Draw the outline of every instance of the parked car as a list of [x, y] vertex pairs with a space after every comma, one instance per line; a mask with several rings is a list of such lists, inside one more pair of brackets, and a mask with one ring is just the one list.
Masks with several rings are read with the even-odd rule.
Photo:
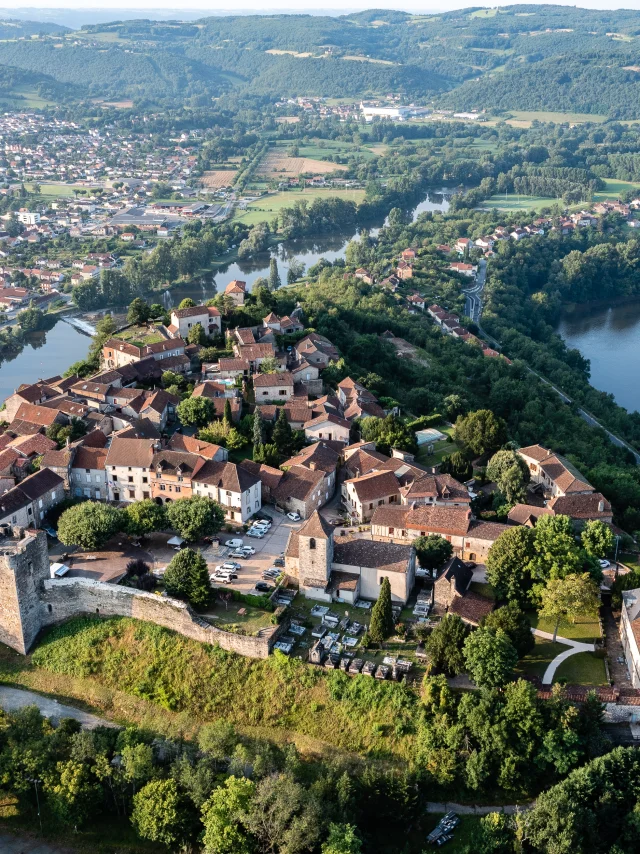
[[477, 563], [473, 561], [466, 561], [465, 564], [468, 568], [473, 569], [474, 569], [477, 567]]
[[231, 539], [227, 541], [224, 545], [232, 549], [239, 548], [244, 545], [243, 540], [239, 538], [234, 538], [236, 539]]
[[232, 551], [229, 555], [229, 557], [237, 559], [245, 559], [246, 557], [245, 551], [241, 549], [240, 549]]
[[225, 575], [211, 574], [210, 577], [211, 582], [216, 583], [227, 584], [231, 584], [231, 578]]
[[52, 527], [48, 527], [44, 529], [47, 535], [53, 539], [57, 539], [57, 532]]
[[249, 545], [246, 545], [242, 547], [241, 552], [246, 556], [251, 556], [255, 554], [256, 552], [255, 548]]
[[296, 522], [301, 520], [301, 515], [296, 512], [289, 512], [288, 514], [287, 512], [287, 517], [291, 520]]
[[262, 578], [265, 579], [276, 579], [280, 573], [278, 571], [266, 570], [262, 573]]
[[604, 559], [600, 559], [598, 562], [601, 568], [604, 569], [609, 568], [611, 564], [608, 560]]
[[247, 536], [257, 538], [262, 538], [266, 535], [264, 531], [260, 529], [252, 528], [247, 532]]
[[260, 592], [265, 593], [271, 592], [273, 589], [273, 587], [263, 581], [258, 581], [255, 586], [255, 589]]
[[285, 562], [284, 558], [279, 558], [274, 559], [274, 566], [277, 567], [283, 567], [285, 566]]
[[228, 570], [233, 571], [241, 569], [241, 565], [234, 561], [225, 561], [222, 565], [223, 570]]

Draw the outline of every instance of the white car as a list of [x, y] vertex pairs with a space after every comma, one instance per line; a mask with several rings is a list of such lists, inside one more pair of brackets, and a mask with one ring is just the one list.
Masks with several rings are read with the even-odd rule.
[[241, 551], [245, 557], [251, 556], [255, 554], [256, 552], [255, 548], [251, 546], [247, 545], [242, 547]]
[[251, 526], [251, 529], [266, 531], [268, 531], [271, 526], [270, 522], [259, 521], [255, 523]]
[[602, 569], [606, 569], [607, 568], [611, 565], [609, 561], [605, 559], [599, 559], [598, 563]]
[[226, 584], [231, 584], [231, 578], [226, 575], [213, 574], [209, 576], [212, 582]]
[[286, 517], [295, 522], [300, 521], [301, 517], [299, 513], [293, 512], [289, 512]]
[[265, 536], [265, 532], [263, 530], [259, 529], [252, 528], [247, 532], [247, 536], [252, 537], [258, 538], [262, 538]]
[[242, 539], [237, 538], [226, 541], [225, 546], [233, 549], [237, 548], [241, 548], [244, 544]]

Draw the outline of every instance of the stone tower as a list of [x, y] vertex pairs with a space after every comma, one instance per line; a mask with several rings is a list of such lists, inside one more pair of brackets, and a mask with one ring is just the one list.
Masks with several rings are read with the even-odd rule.
[[0, 641], [21, 653], [26, 654], [41, 629], [41, 608], [40, 595], [43, 588], [43, 583], [50, 575], [46, 535], [43, 531], [15, 529], [13, 531], [0, 529]]
[[299, 579], [305, 586], [309, 586], [310, 581], [324, 582], [322, 586], [329, 580], [333, 559], [333, 530], [316, 510], [298, 531]]

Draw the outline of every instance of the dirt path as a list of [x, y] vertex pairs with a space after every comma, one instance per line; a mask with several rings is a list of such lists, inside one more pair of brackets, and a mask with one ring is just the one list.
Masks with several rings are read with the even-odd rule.
[[[62, 718], [72, 718], [79, 721], [84, 728], [91, 729], [101, 726], [113, 727], [118, 726], [112, 722], [76, 708], [62, 704], [56, 700], [27, 690], [0, 685], [0, 707], [6, 711], [15, 711], [22, 708], [33, 705], [37, 706], [43, 716], [56, 721]], [[0, 853], [4, 854], [4, 849], [0, 841]]]

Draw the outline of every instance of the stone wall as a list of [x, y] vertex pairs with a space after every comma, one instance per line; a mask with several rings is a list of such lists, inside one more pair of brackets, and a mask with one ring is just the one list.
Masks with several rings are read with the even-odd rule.
[[252, 658], [267, 658], [278, 635], [280, 627], [273, 626], [273, 632], [267, 632], [261, 637], [251, 637], [224, 631], [213, 626], [203, 620], [185, 603], [178, 600], [111, 584], [80, 578], [46, 580], [41, 598], [41, 622], [43, 626], [59, 623], [78, 615], [125, 616], [158, 624], [197, 641], [218, 645], [222, 648]]
[[4, 538], [0, 541], [0, 641], [24, 655], [33, 643], [41, 627], [40, 620], [40, 596], [42, 585], [49, 575], [49, 565], [46, 536], [43, 531], [29, 530], [25, 532], [16, 531], [16, 536]]

